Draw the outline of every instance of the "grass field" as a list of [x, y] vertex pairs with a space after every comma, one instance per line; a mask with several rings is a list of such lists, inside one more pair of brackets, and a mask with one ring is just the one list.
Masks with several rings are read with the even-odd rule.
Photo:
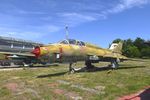
[[[101, 67], [107, 65], [107, 63], [104, 63], [96, 64], [96, 66], [101, 68], [102, 69], [98, 71], [88, 72], [82, 72], [71, 74], [67, 73], [68, 69], [68, 65], [65, 64], [57, 66], [51, 66], [44, 68], [27, 68], [19, 70], [0, 71], [0, 100], [66, 100], [70, 99], [81, 100], [115, 100], [118, 98], [128, 94], [135, 93], [140, 90], [146, 88], [144, 87], [150, 86], [150, 59], [137, 59], [137, 60], [120, 63], [120, 68], [116, 70], [112, 70], [105, 68]], [[82, 66], [84, 66], [83, 63], [78, 63], [77, 65], [81, 67]]]

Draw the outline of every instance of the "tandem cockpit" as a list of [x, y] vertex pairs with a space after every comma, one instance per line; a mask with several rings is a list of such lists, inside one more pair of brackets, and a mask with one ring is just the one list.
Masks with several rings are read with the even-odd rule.
[[79, 41], [74, 39], [66, 39], [61, 41], [58, 43], [63, 44], [67, 44], [70, 45], [68, 44], [73, 45], [85, 46], [85, 43], [83, 41]]

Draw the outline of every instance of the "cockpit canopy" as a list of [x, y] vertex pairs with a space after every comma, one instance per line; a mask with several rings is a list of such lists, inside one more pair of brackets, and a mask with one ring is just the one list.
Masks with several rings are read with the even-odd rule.
[[84, 42], [73, 39], [67, 39], [62, 41], [61, 40], [60, 44], [69, 44], [74, 45], [85, 46], [85, 43]]

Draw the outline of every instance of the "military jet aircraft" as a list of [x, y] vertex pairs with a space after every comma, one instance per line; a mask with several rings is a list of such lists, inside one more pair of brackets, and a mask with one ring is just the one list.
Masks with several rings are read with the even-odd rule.
[[127, 59], [127, 57], [123, 56], [121, 51], [122, 49], [122, 42], [117, 43], [119, 44], [114, 43], [111, 45], [109, 49], [104, 49], [96, 45], [95, 45], [81, 41], [73, 39], [66, 39], [57, 43], [47, 45], [40, 47], [36, 47], [32, 52], [34, 55], [44, 63], [54, 63], [52, 62], [67, 63], [65, 62], [69, 63], [69, 71], [70, 71], [74, 70], [73, 65], [75, 63], [78, 61], [85, 61], [86, 68], [90, 69], [91, 67], [92, 69], [92, 63], [97, 63], [101, 61], [107, 62], [111, 62], [111, 66], [112, 68], [116, 68], [120, 66], [119, 65], [118, 63]]

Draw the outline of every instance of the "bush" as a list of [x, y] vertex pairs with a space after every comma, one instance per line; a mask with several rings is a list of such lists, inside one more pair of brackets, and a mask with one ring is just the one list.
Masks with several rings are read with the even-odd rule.
[[150, 47], [146, 47], [148, 48], [143, 48], [141, 51], [142, 57], [149, 57], [150, 59]]
[[129, 46], [128, 49], [128, 56], [131, 57], [140, 57], [141, 55], [140, 51], [139, 50], [136, 46]]
[[113, 43], [117, 43], [121, 41], [125, 41], [124, 42], [122, 50], [123, 54], [124, 55], [128, 57], [150, 57], [150, 44], [149, 40], [147, 41], [144, 40], [144, 39], [137, 37], [134, 41], [131, 39], [123, 40], [119, 39], [119, 38], [114, 40]]

